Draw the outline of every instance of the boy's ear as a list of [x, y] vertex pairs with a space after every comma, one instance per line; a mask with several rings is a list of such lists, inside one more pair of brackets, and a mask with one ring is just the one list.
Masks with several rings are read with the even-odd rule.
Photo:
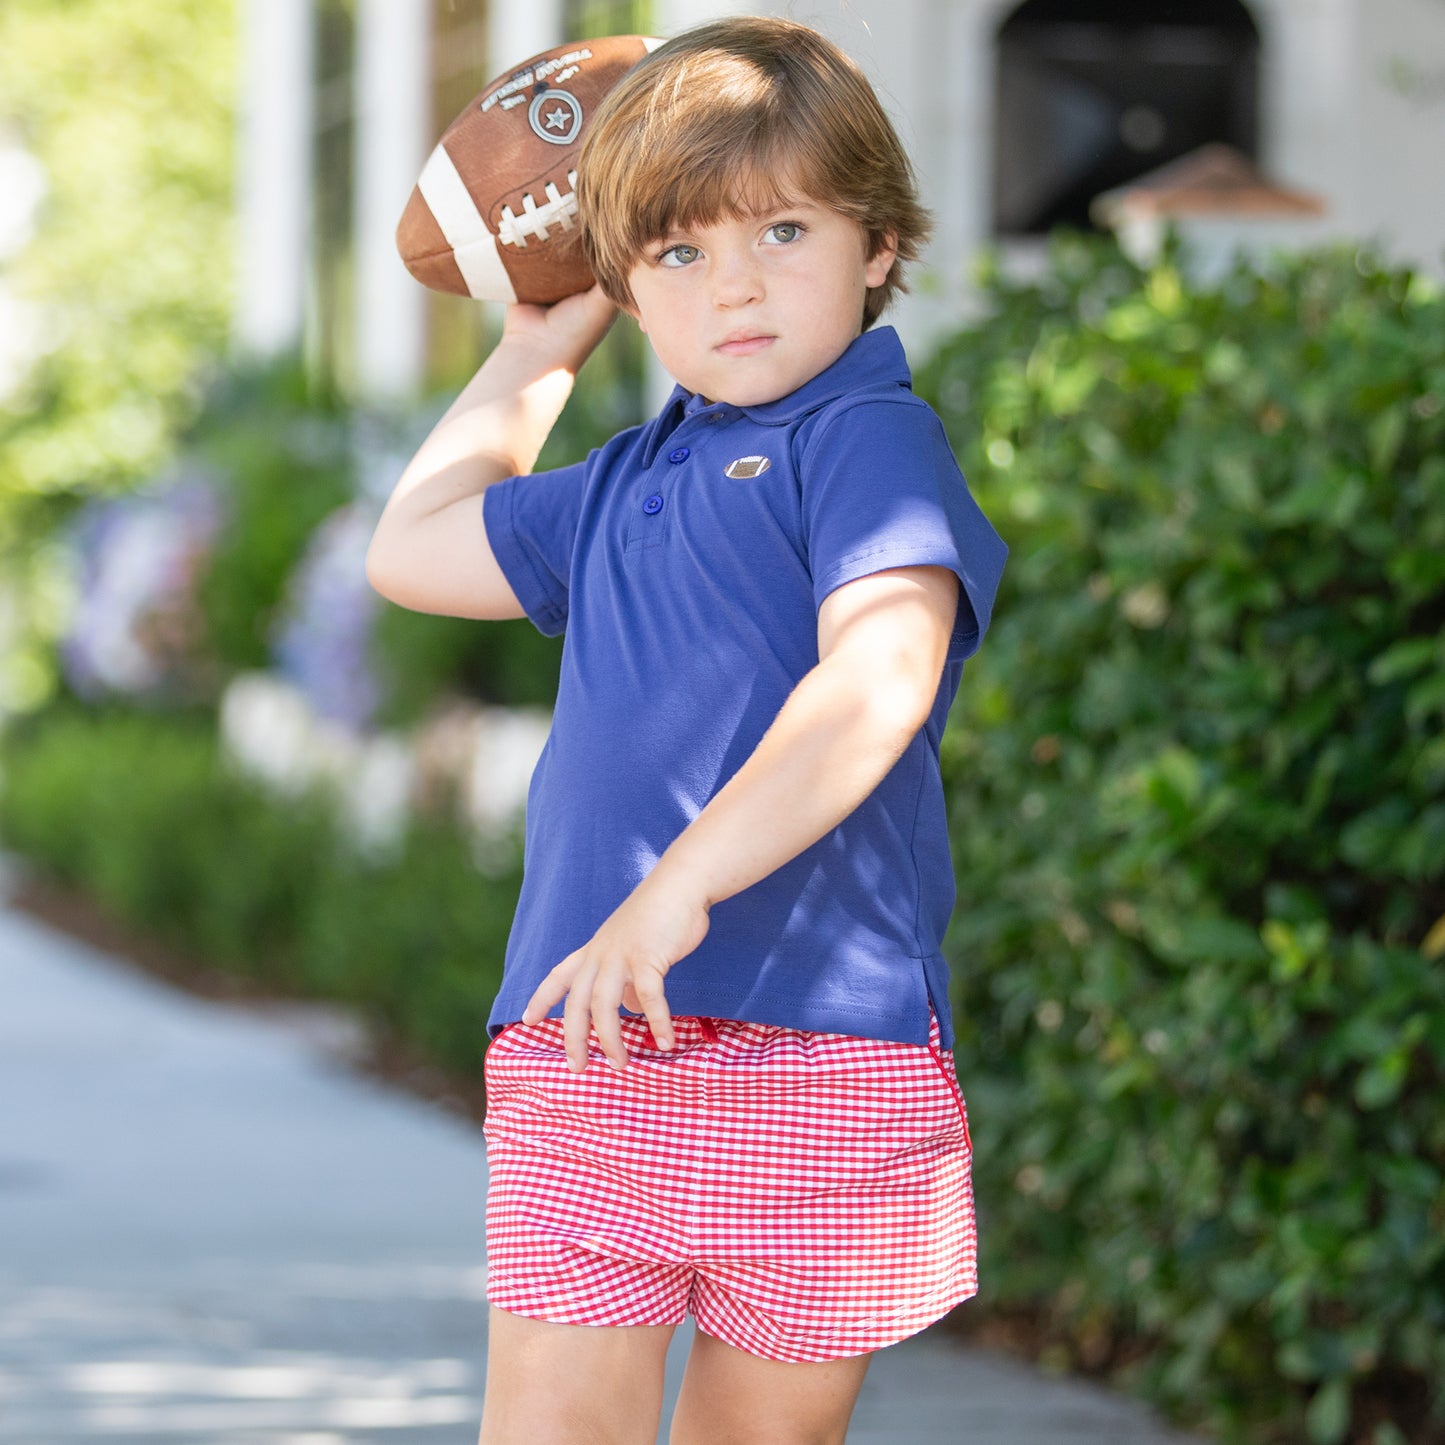
[[887, 232], [883, 237], [878, 246], [868, 258], [865, 276], [867, 286], [871, 289], [880, 286], [885, 282], [897, 256], [897, 236], [895, 232]]

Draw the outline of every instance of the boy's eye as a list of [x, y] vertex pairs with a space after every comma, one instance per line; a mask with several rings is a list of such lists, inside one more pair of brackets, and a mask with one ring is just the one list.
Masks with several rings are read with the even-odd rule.
[[687, 244], [678, 244], [667, 248], [660, 253], [657, 258], [660, 265], [675, 268], [689, 265], [696, 261], [700, 253], [697, 247]]
[[774, 224], [768, 228], [767, 235], [772, 242], [780, 244], [787, 244], [797, 240], [802, 233], [803, 227], [798, 223], [788, 222]]

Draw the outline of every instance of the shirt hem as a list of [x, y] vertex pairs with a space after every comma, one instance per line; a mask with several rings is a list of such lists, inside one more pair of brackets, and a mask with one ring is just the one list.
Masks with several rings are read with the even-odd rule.
[[[703, 1016], [813, 1032], [830, 1033], [925, 1046], [929, 1043], [929, 1009], [917, 1017], [846, 1004], [833, 1004], [798, 1010], [795, 1000], [772, 1000], [755, 996], [720, 996], [706, 991], [668, 990], [669, 1011], [675, 1016]], [[488, 1023], [488, 1033], [493, 1039], [507, 1025], [519, 1021], [525, 1001], [513, 1004], [499, 996]], [[925, 996], [934, 1013], [938, 1014], [941, 1033], [946, 1039], [952, 1036], [951, 1022], [946, 1007], [941, 1013], [925, 983]], [[561, 1018], [563, 1008], [559, 1003], [548, 1015]], [[784, 1006], [770, 1009], [769, 1002], [776, 1002]]]

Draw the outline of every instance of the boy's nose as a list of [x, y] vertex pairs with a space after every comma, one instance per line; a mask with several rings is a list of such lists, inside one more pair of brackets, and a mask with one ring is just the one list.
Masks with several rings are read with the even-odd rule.
[[757, 267], [748, 257], [721, 258], [714, 267], [713, 280], [713, 304], [720, 308], [731, 308], [760, 299], [762, 292], [761, 276]]

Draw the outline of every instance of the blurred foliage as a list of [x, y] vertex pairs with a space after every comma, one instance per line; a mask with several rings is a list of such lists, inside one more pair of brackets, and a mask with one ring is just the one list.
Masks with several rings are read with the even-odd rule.
[[[294, 607], [298, 572], [321, 528], [373, 481], [389, 493], [407, 460], [466, 379], [420, 412], [397, 415], [356, 409], [318, 388], [293, 357], [262, 364], [236, 363], [209, 376], [197, 417], [178, 431], [176, 471], [210, 479], [220, 495], [226, 519], [199, 573], [194, 669], [214, 695], [236, 671], [278, 666], [278, 642], [288, 606]], [[421, 719], [444, 693], [505, 705], [550, 705], [555, 695], [562, 643], [523, 623], [499, 627], [411, 612], [380, 601], [365, 588], [359, 561], [355, 570], [363, 598], [336, 596], [332, 605], [347, 611], [371, 602], [364, 656], [354, 665], [371, 670], [384, 700], [372, 722], [403, 727]], [[641, 406], [641, 353], [636, 328], [620, 325], [586, 367], [541, 461], [546, 466], [576, 460], [636, 419]], [[339, 633], [314, 636], [315, 649], [338, 645]]]
[[500, 981], [505, 944], [520, 883], [520, 847], [499, 864], [497, 846], [489, 852], [490, 871], [477, 869], [468, 833], [444, 811], [416, 819], [393, 854], [377, 859], [354, 848], [328, 792], [280, 801], [228, 765], [218, 747], [213, 718], [204, 712], [151, 715], [120, 709], [81, 710], [61, 706], [13, 723], [0, 738], [0, 766], [4, 773], [3, 841], [50, 877], [85, 890], [117, 918], [211, 963], [291, 994], [336, 999], [356, 1006], [369, 1020], [406, 1040], [423, 1058], [447, 1069], [479, 1071], [486, 1040], [485, 1022]]
[[205, 364], [223, 345], [230, 300], [234, 45], [234, 7], [211, 0], [68, 0], [8, 0], [0, 9], [0, 131], [12, 135], [42, 163], [49, 182], [33, 239], [0, 273], [17, 298], [39, 310], [46, 348], [15, 391], [0, 397], [0, 567], [19, 597], [23, 630], [0, 680], [0, 703], [26, 707], [42, 700], [50, 686], [39, 636], [59, 616], [45, 541], [79, 496], [122, 490], [162, 468], [171, 455], [176, 427], [196, 412]]
[[[182, 702], [213, 703], [234, 672], [267, 667], [274, 660], [281, 614], [300, 564], [322, 523], [352, 498], [353, 418], [338, 405], [313, 397], [294, 359], [213, 373], [199, 417], [179, 433], [177, 459], [161, 476], [116, 496], [93, 496], [80, 504], [52, 542], [78, 595], [70, 602], [60, 635], [62, 692], [89, 700], [97, 695], [96, 679], [106, 674], [106, 653], [127, 644], [148, 654], [164, 653], [167, 634], [178, 633], [177, 657], [153, 656], [161, 684], [111, 689], [147, 707], [164, 708]], [[157, 539], [157, 531], [183, 520], [189, 489], [211, 495], [220, 524], [210, 527], [180, 579]], [[129, 602], [138, 614], [123, 640], [118, 614]], [[165, 604], [170, 619], [151, 617], [148, 609]]]
[[291, 360], [256, 368], [238, 367], [216, 378], [201, 416], [185, 437], [184, 448], [221, 479], [228, 516], [199, 588], [209, 646], [223, 675], [270, 664], [275, 626], [288, 581], [318, 525], [353, 496], [354, 418], [337, 401], [315, 397], [299, 366]]
[[650, 0], [567, 0], [564, 10], [567, 38], [577, 40], [606, 35], [651, 34], [654, 23], [654, 6]]
[[1059, 237], [1043, 279], [1019, 285], [984, 267], [985, 318], [948, 343], [917, 381], [942, 414], [975, 490], [1013, 548], [991, 636], [967, 674], [944, 748], [961, 898], [949, 944], [956, 977], [960, 1068], [973, 1108], [987, 1297], [1040, 1312], [1080, 1364], [1129, 1363], [1127, 1374], [1185, 1419], [1238, 1441], [1441, 1441], [1445, 1432], [1445, 846], [1445, 304], [1433, 283], [1343, 250], [1233, 273], [1210, 289], [1191, 289], [1173, 253], [1141, 272], [1109, 245]]
[[456, 693], [484, 702], [512, 706], [551, 706], [555, 698], [561, 658], [562, 639], [545, 637], [529, 623], [521, 621], [493, 624], [412, 612], [386, 602], [378, 613], [374, 635], [375, 651], [385, 670], [388, 690], [377, 720], [392, 727], [411, 725], [424, 716], [441, 694]]
[[[9, 0], [0, 10], [0, 137], [13, 136], [43, 167], [48, 184], [30, 244], [0, 267], [0, 280], [41, 317], [45, 344], [14, 391], [0, 397], [0, 563], [7, 589], [0, 597], [0, 714], [41, 707], [56, 688], [55, 648], [72, 606], [60, 528], [88, 496], [124, 493], [165, 473], [183, 447], [214, 463], [236, 511], [203, 585], [208, 667], [220, 683], [233, 668], [266, 665], [288, 579], [318, 524], [355, 482], [359, 424], [285, 365], [257, 374], [221, 363], [234, 284], [232, 221], [237, 18], [234, 5], [158, 0], [137, 7], [120, 0]], [[374, 639], [377, 667], [391, 685], [381, 721], [401, 724], [421, 715], [440, 691], [459, 690], [494, 702], [547, 703], [555, 691], [560, 645], [523, 626], [493, 629], [384, 608]], [[544, 461], [571, 460], [640, 413], [640, 345], [619, 326], [590, 366]], [[345, 5], [323, 7], [322, 61], [349, 53]], [[317, 283], [333, 290], [347, 271], [339, 239], [334, 262]], [[324, 213], [342, 215], [328, 189]]]

